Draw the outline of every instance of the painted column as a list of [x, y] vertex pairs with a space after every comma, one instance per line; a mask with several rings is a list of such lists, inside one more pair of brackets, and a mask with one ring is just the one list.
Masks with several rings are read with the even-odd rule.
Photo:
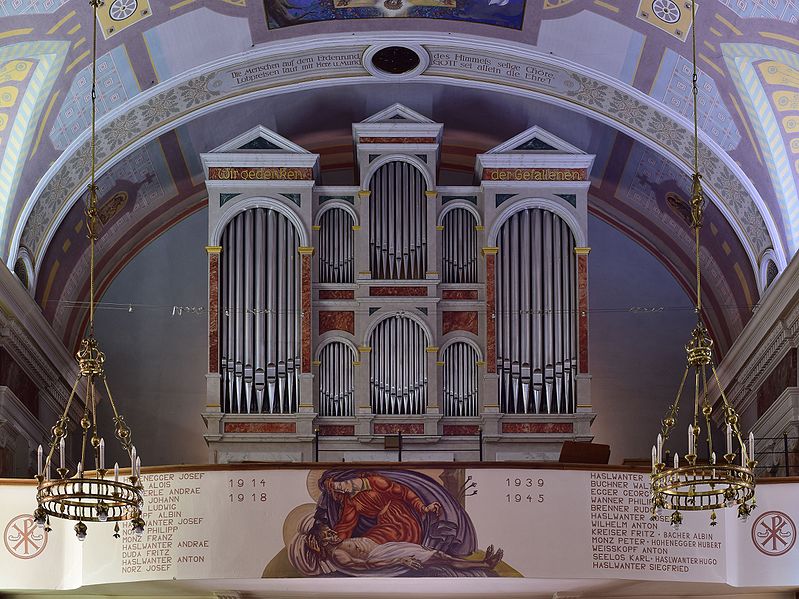
[[485, 312], [486, 324], [486, 371], [483, 400], [483, 412], [497, 413], [499, 412], [496, 366], [496, 321], [495, 288], [495, 270], [496, 258], [499, 247], [482, 247], [482, 253], [485, 258], [485, 270], [486, 308]]
[[[301, 257], [301, 354], [300, 385], [299, 412], [309, 414], [314, 412], [313, 397], [312, 350], [312, 332], [311, 279], [312, 259], [314, 252], [314, 246], [299, 246], [298, 251]], [[308, 421], [299, 426], [306, 432], [310, 433], [312, 424]]]
[[222, 250], [222, 246], [206, 246], [206, 251], [208, 255], [208, 351], [207, 400], [206, 411], [221, 411], [219, 360], [219, 258]]
[[297, 249], [301, 256], [302, 264], [301, 287], [301, 332], [302, 342], [301, 373], [305, 374], [311, 372], [311, 349], [312, 327], [311, 292], [311, 262], [314, 252], [314, 248], [309, 246], [302, 246]]
[[370, 230], [369, 226], [370, 218], [370, 198], [371, 192], [368, 190], [360, 190], [357, 195], [357, 203], [356, 207], [360, 225], [353, 225], [354, 235], [354, 245], [355, 253], [354, 257], [355, 275], [355, 280], [367, 279], [371, 278], [370, 265]]
[[588, 312], [589, 308], [588, 297], [588, 286], [587, 261], [590, 247], [575, 247], [574, 251], [577, 258], [577, 325], [578, 357], [577, 392], [577, 411], [592, 411], [592, 406], [590, 396], [590, 380], [588, 355], [589, 347]]
[[437, 270], [438, 266], [439, 242], [441, 238], [437, 231], [436, 225], [438, 192], [431, 190], [425, 191], [426, 203], [426, 211], [427, 229], [426, 233], [428, 241], [427, 246], [427, 270], [425, 274], [425, 279], [440, 279], [440, 272]]

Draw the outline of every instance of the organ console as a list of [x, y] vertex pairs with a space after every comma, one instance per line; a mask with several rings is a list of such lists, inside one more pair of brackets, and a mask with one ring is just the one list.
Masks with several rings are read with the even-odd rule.
[[438, 164], [443, 126], [397, 104], [353, 126], [358, 186], [318, 185], [319, 157], [261, 126], [202, 156], [209, 198], [209, 311], [208, 400], [204, 413], [211, 461], [387, 459], [383, 449], [386, 435], [403, 434], [405, 459], [556, 459], [564, 441], [589, 441], [592, 420], [587, 347], [587, 194], [593, 157], [535, 126], [476, 158], [474, 186], [449, 187], [438, 184]]

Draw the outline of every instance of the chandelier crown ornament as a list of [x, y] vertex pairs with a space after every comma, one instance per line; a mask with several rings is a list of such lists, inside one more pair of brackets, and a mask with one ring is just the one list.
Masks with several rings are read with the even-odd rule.
[[[673, 528], [679, 528], [683, 521], [682, 511], [710, 511], [710, 526], [717, 525], [716, 509], [738, 506], [738, 516], [744, 521], [755, 507], [754, 438], [750, 432], [747, 446], [740, 430], [738, 414], [730, 404], [718, 378], [713, 360], [713, 344], [702, 318], [700, 251], [700, 233], [703, 223], [706, 200], [702, 188], [699, 167], [696, 46], [695, 3], [691, 0], [692, 17], [694, 157], [691, 198], [691, 226], [694, 231], [696, 282], [696, 305], [697, 322], [685, 347], [687, 358], [685, 370], [674, 401], [668, 409], [652, 452], [651, 495], [653, 521], [665, 510], [672, 510], [669, 520]], [[677, 425], [679, 406], [691, 370], [693, 370], [693, 416], [687, 431], [687, 451], [682, 455], [674, 451], [672, 463], [668, 464], [664, 457], [664, 446]], [[725, 452], [721, 459], [717, 459], [713, 441], [714, 410], [718, 415], [720, 409], [721, 423], [726, 432]], [[715, 402], [707, 383], [709, 373], [718, 389], [720, 399]]]
[[[95, 289], [95, 246], [98, 235], [99, 222], [97, 208], [96, 163], [96, 99], [97, 9], [104, 4], [101, 0], [88, 0], [92, 8], [93, 26], [91, 109], [91, 175], [85, 214], [90, 251], [89, 334], [82, 340], [76, 355], [79, 371], [64, 410], [52, 428], [49, 449], [46, 455], [40, 445], [37, 454], [37, 507], [34, 513], [35, 524], [49, 530], [50, 517], [76, 521], [74, 528], [77, 538], [83, 542], [89, 529], [84, 522], [116, 522], [113, 535], [119, 539], [119, 521], [131, 520], [133, 536], [140, 537], [144, 531], [142, 487], [140, 474], [141, 462], [131, 441], [132, 433], [119, 412], [109, 389], [104, 370], [105, 357], [94, 335]], [[114, 433], [122, 448], [130, 456], [131, 466], [129, 476], [121, 477], [118, 463], [114, 463], [113, 472], [106, 468], [105, 453], [105, 441], [99, 431], [97, 413], [100, 398], [98, 387], [103, 387], [113, 414]], [[68, 415], [79, 386], [85, 390], [84, 411], [77, 430], [81, 434], [80, 459], [74, 472], [70, 472], [66, 464], [67, 441], [70, 431]], [[57, 448], [59, 455], [55, 478], [51, 471]], [[85, 472], [84, 467], [94, 459], [94, 472]]]

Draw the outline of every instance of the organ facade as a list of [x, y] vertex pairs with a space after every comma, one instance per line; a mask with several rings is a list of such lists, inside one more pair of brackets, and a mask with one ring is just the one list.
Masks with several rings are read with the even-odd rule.
[[212, 462], [279, 460], [299, 461], [392, 460], [400, 436], [405, 460], [557, 460], [563, 441], [590, 441], [591, 407], [588, 357], [587, 196], [592, 157], [535, 126], [476, 158], [474, 185], [453, 187], [437, 183], [443, 126], [398, 104], [352, 126], [358, 185], [319, 185], [319, 157], [261, 126], [202, 156], [209, 196], [209, 268], [207, 405], [203, 413]]

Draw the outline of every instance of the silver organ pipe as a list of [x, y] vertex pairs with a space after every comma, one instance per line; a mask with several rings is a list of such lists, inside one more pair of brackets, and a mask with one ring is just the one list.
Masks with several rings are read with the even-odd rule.
[[334, 341], [324, 346], [320, 354], [320, 389], [319, 412], [320, 416], [352, 416], [354, 412], [354, 383], [353, 362], [357, 359], [354, 350], [348, 345], [339, 341]]
[[510, 218], [501, 226], [497, 241], [499, 249], [496, 273], [497, 337], [497, 369], [501, 410], [506, 413], [574, 413], [576, 406], [576, 263], [573, 250], [575, 246], [574, 236], [566, 222], [552, 212], [538, 208], [521, 211]]
[[370, 268], [373, 279], [424, 279], [427, 267], [426, 182], [421, 172], [411, 164], [401, 161], [386, 163], [376, 171], [370, 182]]
[[426, 334], [420, 325], [412, 319], [400, 314], [380, 321], [370, 335], [370, 378], [372, 411], [376, 414], [425, 414], [427, 394], [427, 371], [426, 348], [429, 344]]
[[299, 389], [298, 380], [300, 364], [300, 265], [298, 252], [299, 238], [293, 225], [285, 216], [271, 209], [254, 208], [235, 216], [226, 227], [221, 238], [223, 260], [220, 275], [220, 297], [223, 304], [220, 313], [220, 359], [222, 379], [223, 409], [229, 413], [291, 413], [297, 410]]
[[476, 220], [471, 212], [462, 208], [456, 208], [444, 214], [443, 223], [442, 248], [443, 282], [450, 283], [477, 283], [477, 265], [478, 267]]
[[325, 211], [320, 219], [319, 282], [324, 283], [354, 283], [354, 245], [352, 228], [354, 221], [348, 212], [338, 207]]
[[476, 350], [468, 343], [459, 341], [447, 346], [443, 353], [443, 403], [445, 416], [478, 416], [478, 369], [477, 365], [478, 357]]

